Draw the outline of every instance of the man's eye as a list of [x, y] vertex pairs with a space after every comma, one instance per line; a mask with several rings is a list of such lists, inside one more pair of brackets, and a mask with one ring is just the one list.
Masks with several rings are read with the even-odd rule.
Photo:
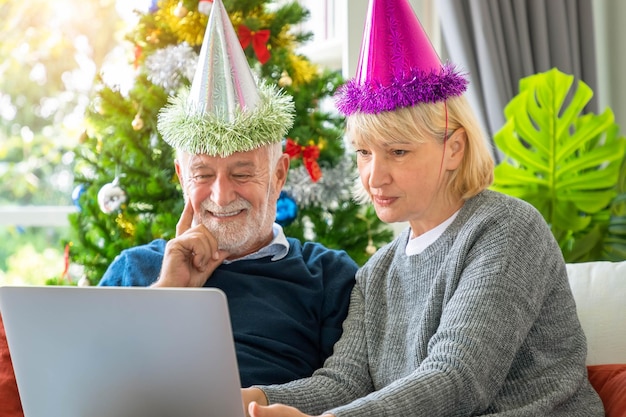
[[248, 174], [233, 174], [232, 177], [233, 178], [236, 180], [246, 180], [252, 177], [252, 175]]
[[209, 181], [210, 177], [210, 175], [195, 175], [190, 178], [192, 182], [197, 183], [205, 183]]

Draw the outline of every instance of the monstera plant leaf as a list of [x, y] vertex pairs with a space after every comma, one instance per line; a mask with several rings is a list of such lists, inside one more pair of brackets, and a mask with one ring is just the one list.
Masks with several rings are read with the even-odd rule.
[[610, 206], [617, 193], [616, 188], [626, 149], [626, 139], [620, 136], [612, 111], [608, 109], [599, 115], [581, 113], [594, 93], [582, 80], [573, 90], [574, 77], [554, 69], [527, 77], [520, 81], [520, 93], [505, 107], [506, 125], [493, 137], [496, 144], [507, 158], [495, 168], [493, 189], [526, 200], [537, 208], [550, 226], [568, 262], [587, 260], [599, 254], [610, 216]]
[[604, 238], [603, 253], [602, 251], [603, 259], [611, 261], [617, 261], [626, 260], [626, 157], [622, 163], [617, 186], [618, 195], [613, 200], [611, 208], [611, 215], [606, 236]]

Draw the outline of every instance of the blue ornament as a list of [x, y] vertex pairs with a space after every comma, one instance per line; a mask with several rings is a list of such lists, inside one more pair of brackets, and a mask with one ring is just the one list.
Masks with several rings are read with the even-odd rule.
[[159, 10], [159, 7], [158, 0], [152, 0], [151, 3], [149, 10], [150, 13], [154, 13]]
[[80, 201], [79, 201], [82, 194], [86, 191], [84, 185], [85, 184], [79, 184], [73, 189], [72, 194], [72, 200], [74, 205], [80, 210], [81, 210]]
[[288, 194], [285, 191], [281, 191], [279, 198], [277, 202], [276, 222], [284, 227], [289, 225], [296, 219], [298, 211], [298, 206], [294, 199]]

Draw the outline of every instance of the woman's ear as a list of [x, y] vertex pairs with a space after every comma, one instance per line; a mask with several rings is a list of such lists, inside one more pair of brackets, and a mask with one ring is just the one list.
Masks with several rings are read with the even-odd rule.
[[446, 140], [446, 169], [452, 171], [458, 168], [463, 159], [467, 143], [467, 136], [465, 131], [462, 127], [455, 130], [451, 136]]

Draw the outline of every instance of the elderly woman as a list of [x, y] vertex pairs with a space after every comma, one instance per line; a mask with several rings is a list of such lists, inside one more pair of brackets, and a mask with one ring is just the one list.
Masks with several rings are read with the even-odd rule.
[[371, 0], [358, 76], [339, 91], [338, 107], [347, 117], [347, 134], [356, 151], [361, 185], [360, 196], [372, 201], [379, 218], [387, 223], [408, 221], [409, 227], [390, 244], [380, 249], [358, 273], [342, 335], [328, 361], [311, 377], [286, 384], [243, 389], [244, 404], [252, 417], [320, 415], [327, 416], [604, 416], [601, 401], [586, 378], [586, 340], [578, 320], [561, 252], [543, 218], [530, 204], [486, 189], [491, 185], [493, 162], [475, 117], [463, 94], [467, 81], [449, 65], [442, 65], [406, 0]]

